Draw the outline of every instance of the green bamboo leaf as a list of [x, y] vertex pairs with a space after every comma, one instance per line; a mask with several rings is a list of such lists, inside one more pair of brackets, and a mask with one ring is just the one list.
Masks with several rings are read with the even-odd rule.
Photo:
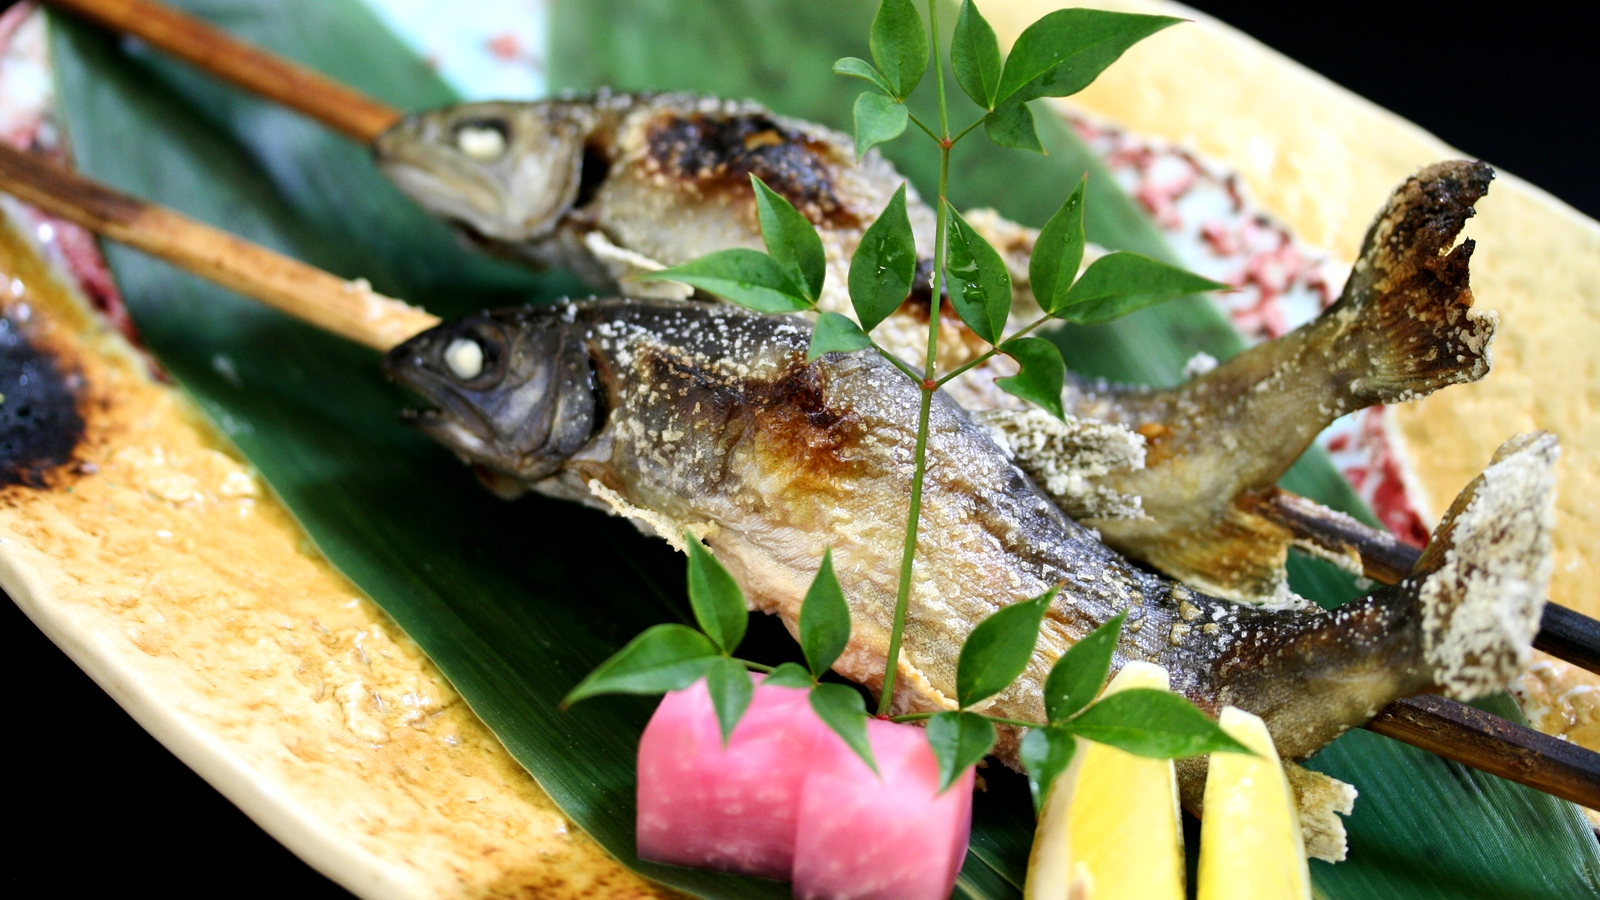
[[805, 667], [793, 662], [785, 662], [766, 674], [762, 682], [763, 685], [803, 688], [810, 688], [816, 681]]
[[1049, 721], [1053, 723], [1063, 722], [1093, 701], [1105, 684], [1115, 646], [1127, 614], [1125, 610], [1071, 646], [1055, 663], [1045, 683], [1044, 700]]
[[1040, 812], [1054, 782], [1070, 765], [1075, 755], [1077, 740], [1071, 732], [1055, 726], [1031, 728], [1022, 740], [1019, 752], [1019, 758], [1028, 777], [1030, 792], [1036, 814]]
[[1082, 260], [1085, 244], [1084, 219], [1084, 201], [1087, 178], [1085, 174], [1057, 212], [1047, 222], [1039, 234], [1029, 263], [1029, 281], [1036, 300], [1046, 313], [1054, 313], [1064, 305]]
[[870, 50], [877, 67], [892, 88], [891, 94], [899, 100], [909, 96], [920, 81], [927, 67], [929, 55], [928, 37], [920, 16], [911, 0], [882, 0], [870, 30]]
[[848, 644], [851, 630], [850, 612], [834, 571], [830, 547], [825, 553], [818, 571], [802, 603], [798, 626], [800, 644], [812, 675], [819, 676], [828, 671]]
[[869, 333], [904, 303], [912, 288], [917, 264], [915, 243], [906, 208], [906, 185], [902, 183], [876, 220], [867, 228], [851, 260], [848, 284], [852, 304], [864, 332]]
[[1001, 57], [996, 35], [971, 0], [963, 0], [954, 30], [951, 48], [951, 69], [957, 83], [974, 103], [986, 109], [992, 109], [999, 86], [1001, 70]]
[[770, 189], [759, 177], [752, 173], [750, 177], [756, 197], [760, 227], [769, 254], [777, 263], [791, 283], [800, 287], [805, 297], [814, 303], [821, 293], [826, 272], [826, 259], [821, 240], [814, 227], [788, 200]]
[[1015, 42], [1006, 61], [997, 96], [1002, 101], [1014, 98], [1023, 101], [1048, 96], [1055, 97], [1070, 96], [1086, 87], [1127, 49], [1145, 37], [1184, 20], [1170, 17], [1128, 14], [1086, 9], [1066, 9], [1049, 13], [1025, 29]]
[[1009, 605], [988, 616], [973, 629], [962, 646], [958, 659], [957, 674], [957, 700], [963, 710], [1005, 689], [1022, 673], [1032, 655], [1043, 616], [1058, 589], [1052, 588], [1038, 597]]
[[1009, 340], [999, 348], [1022, 366], [1018, 375], [997, 379], [996, 383], [1003, 391], [1038, 405], [1059, 417], [1064, 418], [1061, 396], [1065, 375], [1065, 365], [1057, 346], [1044, 338], [1025, 337]]
[[1107, 255], [1093, 262], [1068, 292], [1063, 302], [1053, 313], [1057, 317], [1083, 324], [1096, 324], [1113, 320], [1133, 311], [1182, 296], [1205, 291], [1226, 290], [1227, 286], [1134, 253], [1119, 252]]
[[813, 361], [830, 352], [851, 352], [872, 347], [871, 340], [854, 321], [839, 313], [825, 312], [820, 314], [814, 326], [807, 353], [807, 361]]
[[831, 683], [820, 683], [813, 686], [809, 700], [812, 708], [823, 722], [849, 746], [875, 773], [879, 773], [872, 751], [866, 728], [867, 715], [864, 702], [859, 692], [848, 686]]
[[667, 280], [681, 282], [758, 312], [779, 313], [810, 309], [814, 304], [774, 258], [765, 253], [745, 248], [735, 248], [714, 252], [667, 269], [636, 275], [636, 280]]
[[593, 696], [619, 693], [653, 695], [681, 689], [700, 679], [720, 657], [715, 646], [702, 634], [686, 626], [675, 624], [663, 624], [652, 627], [636, 637], [587, 676], [567, 694], [562, 703], [567, 706]]
[[1230, 736], [1185, 698], [1167, 691], [1144, 688], [1129, 688], [1109, 695], [1090, 706], [1074, 719], [1059, 726], [1087, 739], [1119, 748], [1137, 755], [1156, 758], [1181, 758], [1219, 751], [1248, 753], [1252, 752]]
[[748, 623], [749, 611], [742, 591], [731, 575], [692, 533], [686, 531], [683, 536], [688, 549], [688, 593], [695, 618], [706, 635], [725, 653], [732, 653], [743, 639]]
[[949, 279], [948, 292], [950, 301], [962, 320], [979, 336], [991, 344], [998, 343], [1009, 316], [1012, 297], [1011, 278], [1005, 262], [995, 249], [953, 209], [948, 208], [951, 226], [948, 232], [946, 272]]
[[705, 675], [708, 694], [717, 717], [724, 747], [726, 746], [735, 728], [749, 706], [753, 697], [754, 685], [748, 670], [741, 663], [726, 657], [719, 657], [713, 661]]
[[968, 712], [945, 711], [937, 714], [928, 720], [926, 729], [928, 742], [938, 765], [940, 777], [940, 794], [948, 789], [962, 773], [986, 756], [995, 743], [996, 735], [993, 723], [983, 716]]
[[877, 87], [887, 95], [894, 95], [894, 90], [882, 74], [870, 62], [854, 57], [845, 57], [835, 61], [832, 71], [836, 74], [863, 79]]
[[856, 98], [853, 111], [856, 151], [858, 161], [875, 145], [898, 138], [905, 131], [908, 121], [908, 113], [905, 106], [886, 96], [865, 91]]

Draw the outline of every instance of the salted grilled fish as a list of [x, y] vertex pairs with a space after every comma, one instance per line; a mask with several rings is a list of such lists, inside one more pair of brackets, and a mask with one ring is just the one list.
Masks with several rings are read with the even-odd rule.
[[[912, 468], [918, 390], [875, 353], [833, 354], [805, 363], [810, 324], [797, 317], [762, 317], [726, 306], [674, 301], [607, 300], [481, 313], [428, 330], [389, 353], [385, 370], [436, 405], [414, 417], [418, 426], [471, 463], [551, 495], [594, 503], [648, 523], [671, 541], [687, 529], [701, 536], [742, 585], [753, 609], [778, 615], [793, 632], [802, 598], [827, 547], [850, 605], [853, 635], [835, 670], [875, 690], [882, 685]], [[1061, 512], [959, 406], [940, 393], [934, 404], [916, 574], [893, 706], [898, 713], [952, 709], [958, 648], [974, 626], [997, 609], [1060, 585], [1030, 666], [1016, 684], [983, 706], [996, 715], [1042, 720], [1041, 688], [1051, 664], [1076, 640], [1122, 611], [1129, 613], [1114, 665], [1137, 659], [1165, 665], [1177, 690], [1213, 714], [1228, 703], [1263, 716], [1285, 758], [1304, 759], [1396, 698], [1428, 690], [1468, 698], [1502, 688], [1526, 663], [1548, 580], [1553, 437], [1533, 434], [1513, 442], [1460, 498], [1413, 575], [1332, 612], [1249, 607], [1200, 593], [1129, 562]], [[1014, 761], [1017, 735], [1009, 733], [997, 752]], [[1185, 779], [1186, 797], [1199, 800], [1193, 769]]]
[[[1335, 417], [1369, 404], [1417, 398], [1443, 385], [1476, 380], [1486, 373], [1493, 317], [1471, 311], [1466, 269], [1471, 243], [1444, 254], [1493, 174], [1481, 163], [1447, 163], [1428, 169], [1399, 189], [1379, 218], [1343, 300], [1314, 324], [1230, 361], [1200, 379], [1170, 390], [1142, 392], [1075, 378], [1067, 391], [1068, 410], [1077, 416], [1135, 427], [1149, 440], [1148, 452], [1126, 430], [1076, 422], [1066, 431], [994, 387], [994, 378], [1015, 373], [1004, 356], [969, 372], [948, 386], [957, 403], [975, 412], [999, 411], [987, 420], [1069, 515], [1090, 519], [1118, 549], [1216, 594], [1247, 601], [1288, 600], [1284, 564], [1290, 534], [1248, 510]], [[848, 262], [861, 235], [904, 179], [874, 151], [857, 166], [850, 138], [814, 124], [775, 115], [756, 104], [682, 95], [600, 94], [593, 98], [532, 103], [472, 103], [413, 115], [376, 141], [379, 164], [406, 193], [481, 240], [529, 263], [573, 269], [602, 290], [688, 291], [682, 285], [630, 281], [629, 276], [731, 247], [762, 247], [749, 175], [757, 174], [818, 226], [830, 265], [821, 307], [853, 316], [846, 292]], [[1008, 259], [1016, 289], [1013, 329], [1039, 315], [1027, 281], [1027, 263], [1037, 233], [984, 212], [970, 217]], [[925, 274], [904, 307], [877, 332], [881, 344], [904, 359], [920, 360], [925, 350], [930, 295]], [[988, 348], [957, 319], [941, 316], [941, 364], [956, 368]], [[907, 205], [920, 255], [933, 255], [933, 212], [910, 190]]]

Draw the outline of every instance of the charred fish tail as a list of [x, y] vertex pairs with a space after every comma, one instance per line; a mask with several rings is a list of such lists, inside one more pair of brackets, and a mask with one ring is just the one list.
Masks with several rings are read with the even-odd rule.
[[1413, 572], [1404, 581], [1327, 613], [1305, 617], [1303, 627], [1259, 632], [1236, 647], [1218, 670], [1218, 699], [1264, 716], [1285, 758], [1304, 758], [1345, 730], [1362, 724], [1390, 701], [1416, 693], [1438, 692], [1466, 701], [1504, 689], [1528, 665], [1550, 578], [1555, 463], [1560, 449], [1553, 434], [1538, 432], [1516, 436], [1501, 447], [1488, 468], [1458, 496]]
[[1483, 162], [1449, 161], [1426, 167], [1396, 190], [1367, 233], [1359, 259], [1341, 297], [1323, 318], [1341, 327], [1336, 341], [1346, 351], [1349, 403], [1352, 409], [1367, 405], [1412, 400], [1447, 385], [1476, 381], [1488, 373], [1490, 365], [1489, 345], [1497, 322], [1492, 312], [1473, 311], [1468, 264], [1475, 248], [1472, 239], [1454, 243], [1495, 173]]
[[1151, 442], [1144, 470], [1110, 474], [1098, 483], [1141, 498], [1149, 519], [1095, 522], [1112, 546], [1190, 584], [1232, 599], [1259, 602], [1281, 596], [1285, 589], [1284, 560], [1292, 535], [1280, 525], [1252, 511], [1256, 492], [1267, 491], [1334, 418], [1370, 405], [1416, 399], [1440, 387], [1478, 380], [1488, 372], [1495, 315], [1473, 309], [1468, 273], [1473, 242], [1454, 243], [1494, 174], [1483, 162], [1452, 161], [1429, 166], [1398, 187], [1374, 222], [1340, 300], [1314, 321], [1279, 339], [1261, 344], [1174, 390], [1139, 394], [1125, 391], [1096, 398], [1086, 393], [1078, 406], [1111, 403], [1123, 423], [1138, 428]]

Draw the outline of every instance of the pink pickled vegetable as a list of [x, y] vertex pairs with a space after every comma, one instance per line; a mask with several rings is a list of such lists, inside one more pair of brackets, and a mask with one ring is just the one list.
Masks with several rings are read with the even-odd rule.
[[794, 896], [803, 900], [947, 900], [967, 850], [974, 774], [970, 768], [944, 794], [938, 794], [938, 767], [922, 728], [870, 719], [866, 725], [882, 781], [830, 730], [817, 741], [801, 796], [792, 878]]
[[783, 879], [791, 876], [800, 793], [816, 741], [827, 729], [811, 710], [806, 689], [757, 685], [751, 704], [725, 747], [704, 681], [666, 695], [643, 733], [638, 756], [637, 852], [641, 859]]

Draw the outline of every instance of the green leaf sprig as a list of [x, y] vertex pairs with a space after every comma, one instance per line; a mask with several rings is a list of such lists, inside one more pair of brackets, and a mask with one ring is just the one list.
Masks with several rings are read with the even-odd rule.
[[[1030, 333], [1050, 321], [1097, 323], [1176, 297], [1225, 287], [1134, 253], [1118, 252], [1097, 259], [1083, 271], [1085, 182], [1080, 180], [1039, 234], [1029, 264], [1029, 281], [1044, 316], [1017, 329], [1010, 326], [1014, 287], [1003, 257], [948, 202], [951, 148], [979, 128], [999, 145], [1043, 152], [1028, 102], [1079, 92], [1136, 42], [1181, 20], [1076, 8], [1049, 13], [1028, 27], [1004, 57], [993, 29], [971, 0], [961, 3], [948, 56], [955, 83], [985, 112], [959, 131], [950, 129], [937, 0], [927, 2], [927, 27], [912, 0], [881, 0], [869, 34], [871, 62], [850, 56], [836, 61], [833, 72], [867, 82], [854, 104], [856, 158], [914, 126], [937, 144], [940, 162], [927, 347], [920, 369], [887, 353], [870, 334], [906, 301], [919, 263], [903, 183], [862, 236], [850, 260], [847, 283], [853, 317], [819, 309], [828, 263], [815, 226], [785, 198], [753, 175], [751, 181], [765, 250], [726, 249], [641, 278], [677, 281], [762, 313], [818, 312], [806, 358], [874, 349], [920, 389], [916, 448], [895, 610], [877, 715], [886, 718], [892, 702], [909, 603], [924, 483], [932, 396], [942, 385], [1000, 354], [1014, 361], [1018, 374], [996, 380], [999, 388], [1063, 417], [1064, 361], [1056, 344]], [[996, 719], [973, 708], [1012, 685], [1031, 659], [1045, 612], [1057, 594], [1055, 590], [1006, 606], [977, 626], [962, 646], [957, 672], [957, 709], [899, 719], [925, 719], [943, 790], [994, 747], [996, 722], [1031, 728], [1021, 750], [1037, 802], [1070, 760], [1077, 738], [1097, 740], [1135, 752], [1176, 757], [1237, 745], [1186, 700], [1160, 691], [1128, 691], [1091, 706], [1105, 680], [1122, 619], [1111, 621], [1062, 655], [1045, 685], [1046, 723]], [[691, 598], [704, 635], [680, 625], [651, 629], [584, 680], [568, 700], [610, 690], [673, 689], [705, 676], [726, 737], [749, 701], [749, 677], [731, 655], [744, 629], [731, 620], [737, 587], [704, 549], [690, 542]], [[810, 688], [812, 709], [874, 769], [860, 692], [819, 680], [848, 643], [851, 621], [828, 552], [805, 599], [797, 629], [807, 665], [787, 664], [771, 672], [768, 683]], [[958, 316], [990, 348], [961, 367], [942, 373], [937, 366], [940, 307], [946, 295]], [[940, 119], [927, 124], [909, 112], [905, 100], [922, 84], [931, 57]]]

